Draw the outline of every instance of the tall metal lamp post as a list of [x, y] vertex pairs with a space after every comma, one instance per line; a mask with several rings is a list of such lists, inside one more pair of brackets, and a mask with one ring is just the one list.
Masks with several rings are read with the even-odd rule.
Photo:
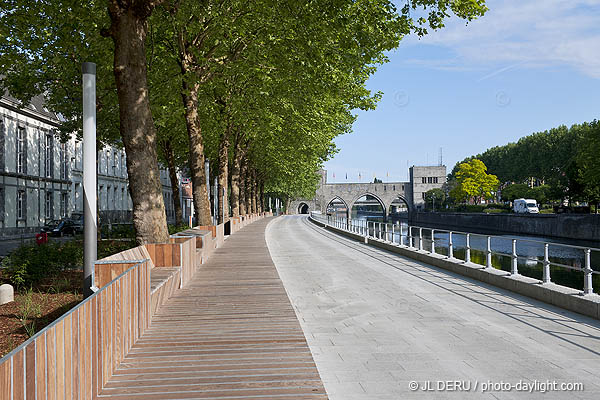
[[85, 61], [82, 66], [83, 80], [83, 183], [84, 205], [84, 257], [83, 280], [83, 293], [86, 298], [93, 293], [92, 287], [94, 286], [94, 264], [97, 259], [97, 196], [96, 173], [96, 64]]

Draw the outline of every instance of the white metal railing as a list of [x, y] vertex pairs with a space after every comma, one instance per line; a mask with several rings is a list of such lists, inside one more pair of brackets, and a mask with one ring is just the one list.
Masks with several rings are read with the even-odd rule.
[[[594, 274], [600, 274], [600, 272], [591, 268], [591, 251], [600, 252], [598, 248], [571, 245], [530, 239], [516, 238], [508, 238], [504, 236], [478, 234], [467, 232], [445, 230], [415, 226], [405, 226], [381, 222], [343, 218], [311, 212], [311, 218], [327, 226], [332, 226], [338, 229], [356, 234], [365, 237], [365, 243], [368, 239], [375, 240], [436, 254], [436, 244], [440, 247], [440, 242], [447, 243], [447, 258], [455, 260], [454, 253], [456, 249], [455, 240], [457, 236], [463, 236], [465, 240], [465, 245], [460, 247], [465, 249], [465, 262], [471, 262], [471, 238], [476, 237], [482, 237], [486, 239], [485, 258], [484, 268], [492, 268], [492, 255], [511, 257], [511, 275], [518, 275], [518, 261], [522, 260], [542, 264], [542, 283], [551, 283], [550, 268], [552, 266], [583, 272], [583, 294], [593, 294], [592, 278]], [[551, 247], [568, 248], [581, 253], [584, 261], [581, 266], [564, 264], [550, 259], [550, 251]], [[518, 242], [525, 243], [535, 243], [543, 246], [544, 251], [543, 260], [525, 255], [518, 255]], [[507, 241], [511, 240], [511, 253], [492, 251], [492, 239]], [[443, 234], [447, 239], [442, 240], [434, 238], [436, 234]], [[425, 242], [429, 242], [430, 246], [426, 251], [424, 247]], [[423, 232], [430, 233], [426, 238]]]

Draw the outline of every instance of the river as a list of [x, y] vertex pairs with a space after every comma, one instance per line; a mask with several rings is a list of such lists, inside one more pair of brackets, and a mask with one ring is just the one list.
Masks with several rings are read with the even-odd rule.
[[[583, 289], [583, 272], [569, 269], [552, 263], [567, 265], [577, 269], [585, 266], [585, 248], [581, 248], [581, 241], [560, 240], [543, 237], [504, 235], [498, 235], [491, 238], [492, 264], [494, 268], [510, 272], [511, 268], [512, 240], [517, 239], [518, 270], [519, 274], [541, 280], [543, 275], [544, 243], [549, 243], [549, 259], [551, 263], [550, 274], [552, 282], [562, 285], [581, 290]], [[471, 261], [482, 265], [486, 264], [487, 235], [470, 235]], [[400, 231], [402, 234], [404, 243], [408, 243], [408, 223], [405, 217], [391, 216], [388, 220], [388, 224], [395, 224], [394, 243], [400, 243]], [[600, 293], [600, 251], [595, 249], [600, 244], [590, 243], [591, 253], [591, 268], [599, 273], [593, 275], [593, 284], [594, 292]], [[465, 260], [466, 235], [453, 233], [453, 249], [454, 257]], [[448, 255], [448, 242], [449, 236], [447, 232], [435, 232], [435, 251], [440, 254]], [[376, 222], [383, 222], [383, 215], [358, 213], [352, 216], [353, 220]], [[427, 250], [431, 249], [431, 230], [423, 228], [423, 247]], [[418, 237], [418, 229], [413, 229], [413, 237]], [[415, 238], [414, 246], [418, 246], [418, 239]]]

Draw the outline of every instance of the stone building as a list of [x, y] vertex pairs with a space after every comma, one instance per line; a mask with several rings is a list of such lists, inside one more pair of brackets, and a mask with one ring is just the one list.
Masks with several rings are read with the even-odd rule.
[[[82, 143], [73, 136], [63, 143], [57, 133], [61, 123], [60, 117], [46, 109], [42, 96], [35, 96], [27, 107], [22, 108], [14, 98], [4, 94], [0, 99], [0, 237], [10, 237], [36, 233], [48, 221], [83, 213], [83, 198]], [[97, 165], [98, 197], [98, 210], [101, 223], [131, 222], [132, 204], [127, 185], [126, 157], [123, 149], [107, 146], [98, 151]], [[174, 211], [171, 187], [167, 172], [161, 168], [161, 179], [167, 215], [174, 222]]]

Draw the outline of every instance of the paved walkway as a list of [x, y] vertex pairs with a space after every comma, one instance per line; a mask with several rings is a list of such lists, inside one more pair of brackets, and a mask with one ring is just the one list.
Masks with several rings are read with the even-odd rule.
[[199, 268], [192, 282], [164, 305], [153, 319], [151, 327], [135, 345], [101, 395], [119, 399], [273, 399], [282, 398], [305, 399], [327, 399], [326, 394], [298, 321], [271, 259], [264, 238], [264, 230], [269, 220], [263, 219], [247, 226], [227, 239], [224, 245], [214, 253], [207, 263]]
[[[291, 216], [274, 220], [267, 230], [267, 242], [272, 256], [299, 318], [330, 399], [452, 399], [600, 399], [600, 322], [575, 314], [347, 239], [313, 225], [305, 217]], [[558, 384], [583, 383], [584, 391], [539, 393], [548, 380]], [[470, 385], [470, 391], [424, 391], [420, 389], [428, 382], [434, 389], [449, 385], [448, 380]], [[483, 393], [484, 385], [506, 390], [511, 385], [535, 384], [536, 379], [539, 387], [531, 393], [495, 390]], [[416, 392], [409, 389], [410, 381], [416, 381], [420, 387]]]

